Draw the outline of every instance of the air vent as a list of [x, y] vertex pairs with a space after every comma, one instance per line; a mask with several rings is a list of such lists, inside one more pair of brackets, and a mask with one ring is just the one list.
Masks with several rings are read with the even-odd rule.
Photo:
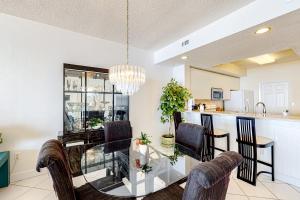
[[186, 41], [183, 41], [181, 45], [183, 46], [181, 47], [187, 46], [189, 44], [189, 40], [184, 40]]

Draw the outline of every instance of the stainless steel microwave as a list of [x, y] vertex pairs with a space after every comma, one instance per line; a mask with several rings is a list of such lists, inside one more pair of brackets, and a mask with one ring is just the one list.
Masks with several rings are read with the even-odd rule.
[[221, 88], [211, 88], [211, 100], [223, 100], [223, 89]]

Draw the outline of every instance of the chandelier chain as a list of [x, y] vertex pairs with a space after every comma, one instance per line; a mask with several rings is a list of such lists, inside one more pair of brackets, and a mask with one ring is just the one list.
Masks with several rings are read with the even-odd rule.
[[129, 64], [129, 0], [126, 0], [126, 64]]
[[129, 0], [126, 0], [126, 30], [125, 34], [126, 38], [126, 64], [116, 65], [111, 67], [109, 71], [109, 79], [112, 84], [116, 86], [116, 91], [120, 91], [124, 95], [131, 95], [138, 91], [143, 84], [144, 84], [146, 80], [146, 76], [144, 68], [138, 66], [130, 65], [129, 64], [129, 10]]

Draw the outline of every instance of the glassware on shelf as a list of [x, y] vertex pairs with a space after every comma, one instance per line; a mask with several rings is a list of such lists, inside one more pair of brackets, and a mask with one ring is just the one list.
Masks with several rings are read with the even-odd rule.
[[73, 80], [73, 91], [77, 91], [78, 89], [78, 85], [77, 81]]
[[[108, 75], [108, 70], [88, 67], [82, 67], [82, 69], [78, 66], [66, 64], [64, 67], [64, 104], [64, 111], [65, 115], [64, 120], [64, 132], [69, 133], [73, 132], [75, 133], [89, 131], [89, 123], [91, 119], [96, 117], [103, 121], [113, 121], [116, 117], [116, 110], [115, 106], [118, 107], [124, 105], [120, 98], [121, 94], [115, 91], [113, 85], [110, 83]], [[126, 118], [128, 112], [126, 109], [126, 113], [124, 119], [128, 119]], [[121, 121], [122, 117], [118, 116]], [[127, 105], [128, 101], [124, 103]], [[119, 111], [122, 108], [118, 108]]]
[[71, 86], [71, 82], [68, 78], [66, 81], [67, 82], [66, 87], [67, 85], [67, 90], [70, 91]]

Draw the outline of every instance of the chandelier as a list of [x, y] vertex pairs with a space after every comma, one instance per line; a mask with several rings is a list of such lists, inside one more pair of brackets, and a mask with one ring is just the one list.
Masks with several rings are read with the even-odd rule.
[[116, 90], [122, 92], [122, 94], [127, 95], [131, 95], [138, 91], [141, 86], [145, 83], [146, 78], [145, 71], [142, 67], [131, 65], [129, 63], [129, 0], [127, 0], [126, 3], [126, 64], [117, 65], [113, 66], [109, 69], [109, 79], [112, 84], [116, 86]]

